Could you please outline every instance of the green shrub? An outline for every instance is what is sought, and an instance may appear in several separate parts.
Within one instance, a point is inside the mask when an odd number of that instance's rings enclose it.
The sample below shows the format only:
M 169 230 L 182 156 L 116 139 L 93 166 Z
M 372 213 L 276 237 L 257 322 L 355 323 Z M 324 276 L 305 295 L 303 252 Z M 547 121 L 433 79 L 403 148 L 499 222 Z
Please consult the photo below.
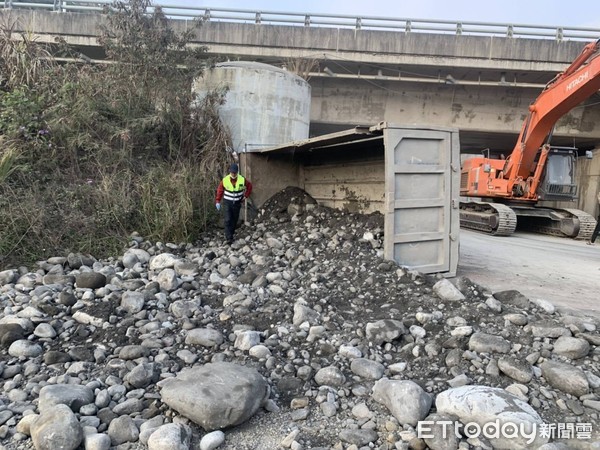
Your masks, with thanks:
M 24 43 L 15 43 L 12 27 L 4 27 L 0 33 L 0 73 L 8 74 L 0 84 L 0 238 L 0 266 L 30 262 L 52 255 L 78 251 L 102 257 L 118 252 L 126 243 L 131 232 L 137 231 L 147 238 L 178 242 L 195 240 L 214 217 L 213 197 L 226 157 L 224 150 L 231 140 L 218 118 L 217 107 L 223 100 L 223 93 L 213 93 L 201 104 L 192 103 L 191 81 L 202 72 L 205 49 L 187 47 L 194 29 L 180 35 L 174 33 L 160 8 L 145 14 L 151 3 L 145 0 L 134 0 L 130 2 L 116 2 L 109 11 L 100 39 L 114 64 L 57 63 L 48 56 L 46 47 L 38 45 L 27 33 Z

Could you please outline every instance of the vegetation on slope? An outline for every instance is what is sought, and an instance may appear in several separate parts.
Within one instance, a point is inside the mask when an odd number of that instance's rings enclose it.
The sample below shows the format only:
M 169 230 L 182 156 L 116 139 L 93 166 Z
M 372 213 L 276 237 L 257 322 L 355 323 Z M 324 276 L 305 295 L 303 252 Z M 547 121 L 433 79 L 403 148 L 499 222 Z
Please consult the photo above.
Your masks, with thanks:
M 182 34 L 175 33 L 159 7 L 149 14 L 150 0 L 133 0 L 126 2 L 116 2 L 107 12 L 99 37 L 110 64 L 86 64 L 75 51 L 60 43 L 50 47 L 36 42 L 28 33 L 15 34 L 15 23 L 0 23 L 0 269 L 19 262 L 31 262 L 48 256 L 80 251 L 102 257 L 119 251 L 133 230 L 150 239 L 178 242 L 194 240 L 212 219 L 214 189 L 223 167 L 228 137 L 215 110 L 222 99 L 222 95 L 211 94 L 200 105 L 192 101 L 191 80 L 202 73 L 205 49 L 188 46 L 195 29 Z

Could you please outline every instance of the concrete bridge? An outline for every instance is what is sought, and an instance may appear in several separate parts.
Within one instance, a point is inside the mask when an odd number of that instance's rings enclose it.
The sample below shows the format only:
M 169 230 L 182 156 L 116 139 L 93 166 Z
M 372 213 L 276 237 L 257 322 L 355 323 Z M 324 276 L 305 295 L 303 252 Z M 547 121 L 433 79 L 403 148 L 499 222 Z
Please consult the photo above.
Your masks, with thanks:
M 564 69 L 579 53 L 587 41 L 600 37 L 600 30 L 580 29 L 570 35 L 562 29 L 539 32 L 524 31 L 519 35 L 517 26 L 507 26 L 493 32 L 479 24 L 430 24 L 417 31 L 414 23 L 405 19 L 402 24 L 366 27 L 367 21 L 356 18 L 353 27 L 343 26 L 331 19 L 318 26 L 266 22 L 259 13 L 253 13 L 252 20 L 241 20 L 205 10 L 202 16 L 206 19 L 196 32 L 195 45 L 208 47 L 207 56 L 239 60 L 252 60 L 288 68 L 307 78 L 312 88 L 311 135 L 319 135 L 361 124 L 369 125 L 383 121 L 398 124 L 422 124 L 457 127 L 460 131 L 462 152 L 479 152 L 486 147 L 503 153 L 512 149 L 530 103 L 554 75 Z M 21 28 L 33 31 L 39 41 L 51 43 L 60 36 L 87 57 L 97 60 L 105 58 L 97 44 L 98 26 L 103 20 L 102 14 L 15 9 L 4 9 L 0 14 L 18 22 Z M 600 146 L 600 95 L 596 95 L 561 119 L 556 129 L 554 144 L 575 145 L 582 149 Z M 189 29 L 194 23 L 189 19 L 172 19 L 175 30 Z

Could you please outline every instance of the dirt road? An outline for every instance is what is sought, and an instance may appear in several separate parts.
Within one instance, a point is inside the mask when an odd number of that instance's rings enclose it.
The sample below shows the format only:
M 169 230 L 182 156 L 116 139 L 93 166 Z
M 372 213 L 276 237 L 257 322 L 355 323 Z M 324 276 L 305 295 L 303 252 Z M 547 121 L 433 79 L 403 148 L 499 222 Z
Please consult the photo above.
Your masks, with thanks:
M 539 298 L 549 300 L 557 306 L 592 311 L 600 313 L 600 243 L 590 246 L 584 242 L 520 232 L 508 237 L 495 237 L 467 230 L 461 230 L 458 275 L 467 277 L 476 282 L 489 288 L 494 292 L 502 290 L 515 289 L 532 299 Z

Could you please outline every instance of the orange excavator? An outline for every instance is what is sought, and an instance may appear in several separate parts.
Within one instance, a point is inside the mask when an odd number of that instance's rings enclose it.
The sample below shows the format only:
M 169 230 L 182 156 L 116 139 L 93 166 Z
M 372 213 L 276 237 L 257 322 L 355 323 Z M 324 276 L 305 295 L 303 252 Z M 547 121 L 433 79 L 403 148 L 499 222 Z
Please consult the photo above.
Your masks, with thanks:
M 600 40 L 587 44 L 579 55 L 566 70 L 550 81 L 538 97 L 529 107 L 529 113 L 523 125 L 516 145 L 506 159 L 497 159 L 478 157 L 465 160 L 461 172 L 460 195 L 464 197 L 476 197 L 482 200 L 461 202 L 460 222 L 462 227 L 474 229 L 496 235 L 510 235 L 515 231 L 518 216 L 519 226 L 532 231 L 589 240 L 595 225 L 594 218 L 583 211 L 575 209 L 554 209 L 536 206 L 539 200 L 572 201 L 577 197 L 576 173 L 577 149 L 551 146 L 550 142 L 554 126 L 558 120 L 576 106 L 600 90 Z

